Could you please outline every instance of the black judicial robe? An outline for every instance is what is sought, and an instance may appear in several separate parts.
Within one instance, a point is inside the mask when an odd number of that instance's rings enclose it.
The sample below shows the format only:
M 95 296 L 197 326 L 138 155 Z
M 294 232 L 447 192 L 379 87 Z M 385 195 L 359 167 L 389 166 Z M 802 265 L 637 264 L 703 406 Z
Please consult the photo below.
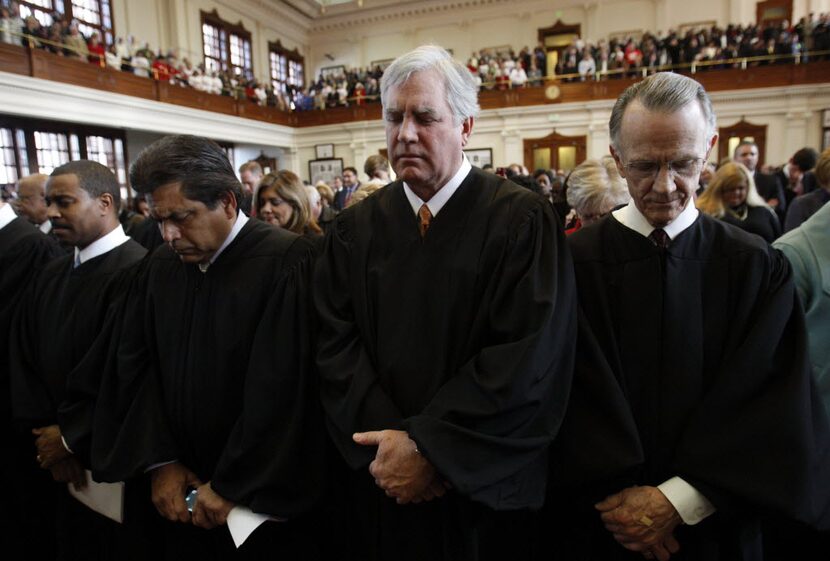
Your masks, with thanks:
M 398 181 L 340 213 L 331 228 L 314 278 L 320 327 L 317 357 L 329 432 L 352 471 L 348 476 L 355 528 L 348 544 L 355 559 L 432 559 L 521 558 L 530 544 L 521 538 L 530 525 L 526 509 L 540 508 L 546 483 L 547 449 L 559 426 L 570 389 L 575 330 L 575 293 L 569 252 L 550 204 L 539 196 L 504 179 L 473 169 L 421 238 L 417 220 Z M 353 432 L 384 429 L 405 430 L 452 488 L 445 497 L 427 503 L 399 506 L 375 486 L 367 468 L 377 449 L 353 444 Z
M 746 218 L 742 220 L 734 216 L 728 212 L 721 218 L 724 222 L 731 224 L 748 232 L 758 235 L 770 244 L 782 235 L 781 225 L 776 215 L 765 207 L 760 207 L 748 206 Z
M 611 216 L 569 237 L 574 259 L 580 307 L 579 339 L 572 402 L 552 454 L 552 476 L 549 497 L 549 544 L 566 559 L 639 559 L 642 555 L 624 550 L 603 527 L 592 503 L 631 485 L 657 485 L 673 476 L 680 476 L 704 494 L 719 510 L 696 526 L 680 526 L 675 532 L 682 548 L 672 559 L 760 559 L 757 516 L 771 512 L 826 527 L 828 523 L 828 454 L 830 441 L 826 416 L 815 389 L 806 352 L 806 331 L 787 259 L 760 239 L 703 214 L 664 251 Z
M 168 245 L 161 246 L 143 263 L 130 288 L 121 321 L 113 326 L 110 351 L 95 413 L 92 448 L 93 474 L 102 481 L 116 481 L 139 473 L 152 464 L 177 459 L 223 497 L 261 513 L 291 518 L 308 513 L 322 489 L 324 439 L 316 387 L 311 370 L 309 281 L 314 251 L 305 239 L 251 219 L 204 274 L 194 264 L 183 264 Z
M 37 487 L 42 478 L 31 479 L 31 474 L 37 474 L 40 468 L 35 461 L 35 454 L 30 435 L 13 430 L 8 359 L 10 335 L 14 330 L 13 321 L 20 302 L 20 297 L 29 286 L 32 278 L 41 267 L 64 253 L 55 239 L 44 234 L 23 218 L 17 217 L 0 230 L 0 459 L 0 476 L 5 483 L 3 508 L 0 508 L 0 537 L 7 537 L 4 543 L 11 543 L 12 539 L 25 543 L 39 542 L 40 547 L 38 551 L 29 552 L 31 558 L 55 559 L 54 544 L 49 537 L 40 536 L 43 528 L 50 521 L 43 519 L 46 515 L 33 498 L 32 489 Z M 43 477 L 50 475 L 44 472 Z
M 70 417 L 60 416 L 57 410 L 67 396 L 67 387 L 82 373 L 87 354 L 96 352 L 94 344 L 104 327 L 106 318 L 123 296 L 131 274 L 147 251 L 131 239 L 109 251 L 74 267 L 74 253 L 51 262 L 42 269 L 25 293 L 12 339 L 11 366 L 13 405 L 16 422 L 27 429 L 58 424 L 64 438 L 77 458 L 89 468 L 89 441 L 97 384 L 90 388 L 89 400 L 75 405 L 77 414 Z M 146 521 L 150 505 L 143 482 L 129 482 L 125 504 L 125 525 L 119 525 L 83 507 L 66 493 L 66 484 L 47 481 L 43 489 L 58 517 L 59 548 L 62 555 L 92 559 L 140 559 L 151 550 L 146 533 L 149 529 Z M 28 434 L 33 447 L 34 437 Z
M 89 434 L 92 420 L 92 404 L 88 404 L 86 415 L 78 415 L 73 423 L 59 423 L 58 408 L 65 399 L 68 381 L 76 366 L 80 364 L 103 328 L 109 310 L 124 294 L 132 271 L 147 251 L 132 239 L 115 248 L 74 268 L 74 255 L 68 255 L 45 266 L 25 294 L 11 350 L 13 395 L 15 418 L 29 427 L 40 427 L 58 423 L 71 449 L 88 465 Z

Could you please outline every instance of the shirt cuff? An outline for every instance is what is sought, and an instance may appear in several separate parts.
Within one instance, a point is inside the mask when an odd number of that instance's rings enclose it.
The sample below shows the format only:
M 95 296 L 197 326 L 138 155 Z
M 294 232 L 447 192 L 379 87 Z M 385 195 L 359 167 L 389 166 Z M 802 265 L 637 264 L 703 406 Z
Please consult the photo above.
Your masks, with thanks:
M 714 513 L 716 509 L 708 499 L 696 489 L 680 477 L 674 477 L 657 486 L 677 511 L 684 523 L 688 525 L 695 525 Z
M 171 460 L 169 461 L 161 462 L 153 464 L 147 467 L 144 471 L 144 473 L 147 473 L 164 466 L 170 464 L 175 463 L 179 460 Z
M 67 442 L 63 436 L 61 436 L 61 440 L 64 447 L 69 453 L 74 455 L 74 453 L 70 447 L 68 446 Z

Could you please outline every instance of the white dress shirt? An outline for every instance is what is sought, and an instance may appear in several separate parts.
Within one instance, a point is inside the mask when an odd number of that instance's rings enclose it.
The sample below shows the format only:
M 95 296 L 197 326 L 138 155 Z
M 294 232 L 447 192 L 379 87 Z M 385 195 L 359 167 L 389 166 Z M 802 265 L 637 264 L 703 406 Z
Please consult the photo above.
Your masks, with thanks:
M 0 207 L 0 230 L 14 220 L 17 216 L 11 205 L 7 203 Z
M 223 243 L 210 259 L 209 263 L 206 264 L 200 263 L 199 268 L 201 272 L 205 273 L 210 265 L 214 263 L 219 256 L 230 244 L 237 236 L 249 219 L 247 215 L 243 212 L 239 211 L 235 222 L 232 229 Z
M 45 234 L 49 234 L 52 229 L 52 225 L 50 220 L 47 219 L 47 220 L 38 226 L 39 230 L 43 233 Z
M 657 486 L 677 511 L 684 523 L 690 525 L 696 524 L 715 512 L 716 508 L 704 495 L 683 479 L 675 476 Z M 647 220 L 632 201 L 628 205 L 613 212 L 613 216 L 622 224 L 647 238 L 655 228 Z M 690 199 L 685 208 L 677 218 L 663 228 L 669 238 L 673 240 L 681 233 L 692 225 L 700 213 Z
M 118 247 L 130 239 L 125 233 L 120 223 L 116 228 L 87 246 L 83 249 L 75 248 L 75 258 L 74 262 L 76 267 L 94 258 L 104 254 Z
M 426 204 L 430 211 L 432 217 L 436 217 L 442 208 L 456 191 L 470 172 L 472 168 L 465 154 L 463 155 L 462 162 L 458 170 L 453 177 L 434 194 L 430 200 L 426 203 L 419 198 L 405 182 L 403 184 L 404 192 L 413 210 L 413 213 L 417 216 L 422 205 Z

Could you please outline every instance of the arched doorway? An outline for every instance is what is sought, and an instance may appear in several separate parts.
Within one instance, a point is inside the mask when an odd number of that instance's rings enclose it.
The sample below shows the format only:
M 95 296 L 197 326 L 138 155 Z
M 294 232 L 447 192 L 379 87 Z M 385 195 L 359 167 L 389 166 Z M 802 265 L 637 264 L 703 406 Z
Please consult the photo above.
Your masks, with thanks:
M 719 129 L 718 154 L 718 164 L 725 159 L 732 159 L 735 150 L 740 143 L 745 140 L 754 142 L 758 145 L 759 159 L 757 166 L 759 170 L 764 163 L 766 150 L 766 125 L 755 125 L 747 121 L 742 118 L 738 123 L 729 127 L 722 127 Z

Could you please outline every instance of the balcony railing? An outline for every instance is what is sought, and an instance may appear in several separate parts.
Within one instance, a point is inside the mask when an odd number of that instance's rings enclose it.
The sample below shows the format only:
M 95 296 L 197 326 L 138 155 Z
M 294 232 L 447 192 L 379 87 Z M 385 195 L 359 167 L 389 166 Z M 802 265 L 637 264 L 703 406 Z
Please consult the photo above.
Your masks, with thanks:
M 593 74 L 585 79 L 579 74 L 542 77 L 542 86 L 511 87 L 507 84 L 483 84 L 479 99 L 482 109 L 491 109 L 614 99 L 629 85 L 651 73 L 659 71 L 674 71 L 694 76 L 709 92 L 830 82 L 830 51 L 788 55 L 777 55 L 694 62 L 677 65 L 622 69 Z M 30 76 L 132 96 L 292 127 L 304 127 L 381 119 L 381 108 L 376 95 L 350 99 L 350 105 L 331 108 L 289 112 L 270 106 L 262 106 L 246 99 L 212 94 L 114 69 L 108 66 L 56 55 L 38 48 L 0 43 L 0 71 Z

